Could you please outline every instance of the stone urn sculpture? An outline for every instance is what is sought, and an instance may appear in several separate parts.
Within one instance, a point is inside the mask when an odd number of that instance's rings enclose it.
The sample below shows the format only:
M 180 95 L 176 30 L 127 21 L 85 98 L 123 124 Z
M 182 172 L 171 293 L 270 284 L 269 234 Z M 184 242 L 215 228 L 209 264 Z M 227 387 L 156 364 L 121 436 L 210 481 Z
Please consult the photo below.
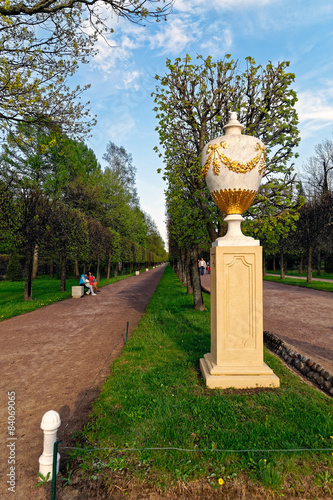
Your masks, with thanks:
M 211 349 L 200 361 L 200 367 L 207 386 L 211 388 L 238 388 L 279 387 L 279 379 L 263 361 L 263 302 L 262 279 L 262 249 L 258 240 L 244 235 L 241 230 L 242 213 L 251 205 L 258 191 L 265 169 L 265 146 L 258 138 L 242 135 L 243 127 L 237 119 L 237 114 L 233 112 L 228 123 L 224 127 L 225 135 L 209 142 L 202 151 L 202 174 L 215 202 L 222 211 L 227 214 L 228 230 L 226 235 L 216 239 L 212 246 L 210 254 L 211 268 Z
M 237 119 L 237 113 L 231 112 L 229 122 L 223 127 L 225 134 L 209 142 L 204 148 L 202 154 L 202 176 L 205 180 L 214 201 L 217 205 L 228 217 L 224 220 L 228 221 L 228 232 L 225 238 L 230 239 L 231 237 L 244 240 L 244 245 L 246 237 L 241 233 L 240 224 L 243 219 L 241 215 L 252 203 L 258 191 L 265 169 L 265 146 L 262 141 L 252 136 L 242 135 L 244 127 Z

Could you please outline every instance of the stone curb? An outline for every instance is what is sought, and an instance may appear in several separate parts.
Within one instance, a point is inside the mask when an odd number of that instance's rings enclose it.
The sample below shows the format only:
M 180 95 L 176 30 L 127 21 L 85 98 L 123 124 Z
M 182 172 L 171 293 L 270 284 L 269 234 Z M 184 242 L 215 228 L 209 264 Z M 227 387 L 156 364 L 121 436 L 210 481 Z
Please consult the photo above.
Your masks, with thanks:
M 298 371 L 315 385 L 316 385 L 323 391 L 330 396 L 333 397 L 333 374 L 324 369 L 321 365 L 317 363 L 310 358 L 299 353 L 292 348 L 272 332 L 264 331 L 264 343 L 267 348 L 276 354 L 288 364 Z M 210 291 L 203 286 L 202 286 L 202 290 L 210 295 Z
M 264 342 L 267 348 L 278 355 L 280 357 L 289 365 L 298 371 L 309 380 L 330 396 L 333 396 L 333 375 L 320 365 L 307 356 L 302 355 L 289 346 L 276 335 L 268 331 L 264 331 Z

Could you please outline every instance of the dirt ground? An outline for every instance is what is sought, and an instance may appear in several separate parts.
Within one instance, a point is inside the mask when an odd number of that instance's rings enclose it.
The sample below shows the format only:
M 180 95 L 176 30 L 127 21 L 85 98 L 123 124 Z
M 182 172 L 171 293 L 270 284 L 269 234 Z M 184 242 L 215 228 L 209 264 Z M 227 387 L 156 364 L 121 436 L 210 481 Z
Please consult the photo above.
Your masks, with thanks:
M 62 441 L 61 446 L 73 445 L 72 436 L 86 421 L 91 403 L 97 397 L 100 387 L 110 372 L 110 365 L 120 354 L 125 342 L 127 321 L 129 321 L 129 336 L 139 321 L 164 271 L 162 267 L 102 288 L 98 296 L 86 296 L 80 299 L 69 299 L 5 321 L 0 323 L 1 352 L 0 356 L 1 378 L 1 426 L 0 499 L 33 500 L 50 500 L 50 493 L 41 488 L 33 488 L 38 480 L 38 459 L 42 452 L 43 434 L 40 425 L 42 417 L 46 411 L 53 409 L 60 413 L 61 423 L 58 436 Z M 333 294 L 302 289 L 264 282 L 264 328 L 275 333 L 300 351 L 314 358 L 329 370 L 333 372 L 333 358 L 332 354 L 333 326 L 331 322 Z M 15 493 L 8 492 L 6 483 L 8 470 L 7 394 L 15 390 L 16 402 L 16 435 L 15 448 L 16 486 Z M 209 498 L 205 494 L 191 497 L 194 492 L 182 495 L 166 496 L 147 490 L 139 491 L 135 488 L 128 490 L 127 498 L 116 491 L 110 496 L 92 496 L 72 491 L 68 497 L 61 495 L 64 500 L 99 498 L 117 499 L 122 498 L 161 500 L 165 498 Z M 256 491 L 250 498 L 269 498 Z M 213 498 L 237 498 L 222 493 Z M 247 498 L 242 486 L 238 498 Z
M 46 500 L 44 488 L 34 488 L 38 480 L 38 460 L 43 448 L 43 432 L 40 428 L 41 419 L 46 411 L 55 410 L 60 414 L 61 424 L 58 435 L 62 446 L 70 446 L 73 433 L 81 428 L 86 419 L 91 403 L 97 397 L 100 387 L 110 372 L 110 365 L 120 354 L 125 343 L 127 325 L 129 321 L 129 336 L 134 330 L 151 298 L 164 271 L 164 266 L 104 287 L 96 296 L 85 296 L 79 299 L 69 299 L 5 321 L 0 323 L 1 352 L 0 356 L 1 378 L 1 423 L 0 499 L 31 500 Z M 14 440 L 8 435 L 7 424 L 8 415 L 7 410 L 8 394 L 15 390 L 16 404 L 15 458 L 16 487 L 14 493 L 7 490 L 7 475 L 10 471 L 8 461 L 10 449 L 6 445 Z M 82 401 L 91 386 L 88 396 Z M 80 404 L 78 412 L 73 413 Z
M 310 357 L 333 374 L 333 324 L 332 320 L 333 302 L 333 293 L 314 290 L 265 281 L 263 281 L 263 323 L 265 331 L 270 331 L 295 348 L 296 351 Z M 210 291 L 210 275 L 206 274 L 202 277 L 202 286 Z

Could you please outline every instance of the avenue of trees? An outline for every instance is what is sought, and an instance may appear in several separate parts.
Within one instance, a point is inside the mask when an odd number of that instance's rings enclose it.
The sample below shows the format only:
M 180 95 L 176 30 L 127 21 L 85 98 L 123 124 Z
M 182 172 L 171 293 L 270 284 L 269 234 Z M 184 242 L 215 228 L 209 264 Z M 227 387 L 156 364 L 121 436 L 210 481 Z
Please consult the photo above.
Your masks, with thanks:
M 301 183 L 298 190 L 298 195 L 305 201 L 298 211 L 298 219 L 295 223 L 293 229 L 277 241 L 267 249 L 267 255 L 270 260 L 270 268 L 274 270 L 279 265 L 281 277 L 285 276 L 287 269 L 298 268 L 301 273 L 307 268 L 307 281 L 311 283 L 313 270 L 317 269 L 317 275 L 321 274 L 323 264 L 326 272 L 333 273 L 333 141 L 326 139 L 315 147 L 313 155 L 304 162 L 300 175 Z
M 108 166 L 102 170 L 93 152 L 84 143 L 73 140 L 52 128 L 51 132 L 43 125 L 29 125 L 20 123 L 16 132 L 8 137 L 0 156 L 1 169 L 0 174 L 0 221 L 1 225 L 0 244 L 0 254 L 10 254 L 16 262 L 18 254 L 22 259 L 25 282 L 24 298 L 29 301 L 32 297 L 32 282 L 34 275 L 34 263 L 47 263 L 47 270 L 52 276 L 55 265 L 61 280 L 61 291 L 65 290 L 67 273 L 77 276 L 84 270 L 91 268 L 99 280 L 102 267 L 106 278 L 110 277 L 111 269 L 114 273 L 121 272 L 124 264 L 132 270 L 141 264 L 148 265 L 163 261 L 167 258 L 163 243 L 153 219 L 140 208 L 135 186 L 135 170 L 131 156 L 125 149 L 109 142 L 104 158 Z M 10 261 L 9 272 L 11 278 L 11 265 Z M 15 141 L 18 134 L 21 140 Z
M 73 263 L 75 276 L 79 271 L 79 263 L 88 266 L 97 261 L 97 278 L 102 264 L 108 277 L 115 263 L 137 264 L 165 260 L 166 254 L 155 224 L 140 208 L 135 187 L 135 169 L 130 155 L 122 148 L 110 143 L 104 158 L 108 165 L 103 172 L 94 154 L 83 142 L 96 122 L 89 109 L 89 104 L 81 101 L 85 88 L 70 88 L 70 79 L 81 64 L 87 64 L 96 53 L 96 43 L 101 37 L 111 46 L 113 27 L 120 16 L 129 22 L 143 24 L 148 20 L 162 21 L 171 11 L 173 0 L 106 0 L 74 1 L 70 0 L 26 1 L 0 0 L 0 43 L 1 57 L 0 80 L 0 118 L 2 147 L 0 161 L 0 221 L 1 225 L 0 254 L 11 254 L 7 273 L 16 278 L 20 273 L 18 267 L 24 259 L 25 299 L 32 299 L 32 279 L 37 269 L 37 260 L 49 259 L 51 276 L 54 263 L 60 262 L 61 276 L 61 289 L 64 291 L 69 262 Z

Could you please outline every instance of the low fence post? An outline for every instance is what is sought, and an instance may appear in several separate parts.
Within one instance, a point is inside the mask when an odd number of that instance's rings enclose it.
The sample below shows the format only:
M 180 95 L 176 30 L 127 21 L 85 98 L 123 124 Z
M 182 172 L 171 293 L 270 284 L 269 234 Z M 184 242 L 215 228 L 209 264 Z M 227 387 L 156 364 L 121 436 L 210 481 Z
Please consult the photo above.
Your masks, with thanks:
M 44 414 L 41 424 L 41 428 L 44 432 L 44 437 L 43 452 L 39 459 L 39 471 L 45 478 L 49 472 L 50 474 L 48 481 L 52 479 L 53 471 L 53 458 L 54 444 L 57 440 L 57 431 L 61 424 L 60 416 L 55 410 L 50 410 Z M 56 475 L 59 471 L 60 455 L 61 454 L 57 453 L 56 468 Z

